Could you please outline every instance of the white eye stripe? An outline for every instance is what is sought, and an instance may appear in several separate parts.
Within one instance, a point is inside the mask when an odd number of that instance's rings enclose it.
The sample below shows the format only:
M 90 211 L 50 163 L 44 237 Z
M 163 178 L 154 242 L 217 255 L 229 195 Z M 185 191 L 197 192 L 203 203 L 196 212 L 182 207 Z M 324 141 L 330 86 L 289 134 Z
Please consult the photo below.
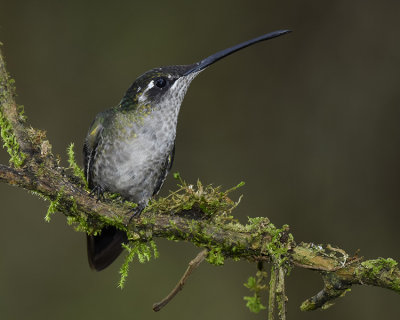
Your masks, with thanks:
M 146 96 L 147 91 L 154 87 L 154 81 L 152 80 L 147 86 L 146 88 L 140 96 L 139 98 L 139 102 L 143 102 L 147 100 L 147 94 Z
M 154 87 L 154 81 L 152 80 L 148 85 L 145 90 L 144 92 L 146 92 L 153 87 Z

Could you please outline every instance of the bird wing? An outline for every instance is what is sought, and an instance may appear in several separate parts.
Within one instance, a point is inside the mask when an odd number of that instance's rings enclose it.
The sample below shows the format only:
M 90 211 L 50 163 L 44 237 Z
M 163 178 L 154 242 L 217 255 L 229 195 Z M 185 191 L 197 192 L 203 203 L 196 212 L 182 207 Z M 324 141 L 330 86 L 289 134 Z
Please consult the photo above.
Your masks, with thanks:
M 83 150 L 84 158 L 84 162 L 85 176 L 88 182 L 89 188 L 93 188 L 92 181 L 92 168 L 93 160 L 95 156 L 97 147 L 102 138 L 101 134 L 104 128 L 103 125 L 106 115 L 103 113 L 99 113 L 96 117 L 90 127 L 87 135 L 85 141 Z
M 166 158 L 163 165 L 163 169 L 160 174 L 155 188 L 153 194 L 153 196 L 157 194 L 160 190 L 165 180 L 167 175 L 171 168 L 173 164 L 175 152 L 175 144 L 174 144 L 172 149 L 168 156 Z
M 102 231 L 100 235 L 95 236 L 91 235 L 87 235 L 87 249 L 89 265 L 93 269 L 99 271 L 105 268 L 113 262 L 120 254 L 123 250 L 122 243 L 127 241 L 126 233 L 111 226 L 106 226 Z M 92 170 L 97 148 L 102 139 L 102 133 L 104 129 L 104 125 L 109 116 L 109 113 L 104 112 L 97 115 L 90 127 L 85 140 L 83 151 L 84 156 L 85 174 L 90 190 L 94 187 L 92 179 L 93 179 L 93 175 Z

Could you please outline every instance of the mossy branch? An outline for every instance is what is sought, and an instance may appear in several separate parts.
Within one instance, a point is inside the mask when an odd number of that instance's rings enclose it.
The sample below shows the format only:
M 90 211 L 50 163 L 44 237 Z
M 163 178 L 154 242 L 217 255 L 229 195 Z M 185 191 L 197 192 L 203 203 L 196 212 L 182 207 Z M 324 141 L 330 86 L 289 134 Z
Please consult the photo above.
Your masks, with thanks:
M 278 317 L 285 320 L 285 308 L 286 298 L 284 288 L 285 273 L 293 267 L 304 268 L 320 273 L 324 281 L 324 288 L 313 297 L 304 302 L 301 307 L 302 310 L 313 310 L 330 306 L 333 300 L 344 295 L 354 285 L 371 285 L 388 289 L 400 293 L 400 271 L 395 260 L 382 258 L 365 261 L 357 256 L 351 256 L 341 249 L 309 243 L 296 244 L 287 225 L 277 229 L 267 218 L 252 218 L 244 226 L 232 217 L 231 213 L 238 203 L 231 200 L 228 195 L 232 190 L 225 191 L 211 186 L 204 186 L 199 182 L 194 186 L 186 184 L 180 177 L 180 188 L 167 197 L 152 201 L 139 218 L 130 221 L 130 211 L 132 204 L 111 195 L 108 202 L 98 201 L 91 197 L 82 178 L 82 172 L 75 163 L 72 147 L 69 151 L 70 168 L 61 167 L 57 158 L 51 153 L 51 146 L 44 131 L 27 127 L 25 116 L 15 102 L 15 92 L 14 83 L 7 73 L 3 58 L 0 51 L 0 117 L 1 135 L 5 146 L 10 155 L 11 162 L 10 166 L 0 164 L 0 182 L 24 188 L 50 202 L 49 215 L 57 211 L 66 215 L 69 223 L 73 224 L 78 230 L 96 234 L 105 225 L 112 225 L 126 232 L 133 245 L 129 250 L 128 260 L 136 254 L 143 260 L 147 260 L 151 248 L 155 249 L 153 239 L 159 237 L 177 241 L 188 241 L 199 247 L 207 249 L 208 255 L 206 259 L 210 264 L 221 265 L 229 258 L 236 260 L 243 259 L 254 262 L 270 262 L 274 265 L 272 271 L 270 308 L 273 308 L 275 298 L 278 305 Z M 128 267 L 124 265 L 123 276 L 126 276 Z M 271 320 L 274 310 L 269 310 Z M 139 243 L 147 245 L 137 247 Z

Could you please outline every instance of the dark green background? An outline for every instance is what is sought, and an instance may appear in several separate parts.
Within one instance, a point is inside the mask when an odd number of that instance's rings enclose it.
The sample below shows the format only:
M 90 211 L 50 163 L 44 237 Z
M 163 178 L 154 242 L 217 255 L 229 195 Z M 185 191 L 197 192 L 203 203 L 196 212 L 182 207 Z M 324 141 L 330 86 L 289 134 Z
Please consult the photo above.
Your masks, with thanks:
M 163 65 L 192 63 L 220 49 L 276 29 L 287 28 L 294 30 L 292 34 L 249 48 L 212 66 L 193 82 L 184 101 L 179 121 L 174 171 L 179 171 L 186 180 L 194 183 L 198 177 L 204 182 L 230 187 L 242 180 L 246 181 L 243 201 L 235 213 L 243 222 L 247 216 L 268 216 L 276 225 L 289 224 L 296 240 L 337 245 L 353 254 L 359 247 L 362 255 L 369 258 L 386 257 L 400 258 L 398 230 L 400 201 L 399 195 L 400 97 L 400 1 L 231 1 L 69 1 L 59 5 L 54 1 L 0 1 L 0 36 L 10 72 L 17 82 L 18 102 L 24 104 L 31 126 L 46 130 L 55 153 L 60 154 L 65 165 L 65 150 L 71 141 L 76 143 L 80 164 L 82 159 L 80 152 L 86 131 L 96 113 L 116 104 L 132 81 L 148 69 Z M 85 236 L 72 230 L 62 215 L 56 215 L 48 225 L 43 219 L 48 204 L 22 190 L 1 184 L 0 319 L 266 319 L 266 314 L 253 315 L 246 310 L 243 297 L 248 291 L 241 284 L 255 272 L 255 266 L 248 263 L 227 261 L 224 267 L 214 267 L 204 263 L 190 279 L 184 291 L 166 308 L 155 314 L 150 307 L 170 290 L 199 250 L 189 244 L 157 240 L 161 258 L 144 265 L 137 263 L 132 266 L 126 289 L 122 291 L 116 287 L 121 259 L 103 273 L 89 271 L 86 259 Z M 306 313 L 299 312 L 300 302 L 321 289 L 321 277 L 307 270 L 295 269 L 288 279 L 289 319 L 395 319 L 399 313 L 400 297 L 391 291 L 369 287 L 354 287 L 351 293 L 329 310 Z M 175 184 L 171 175 L 161 193 L 165 195 Z M 1 162 L 7 164 L 7 154 L 1 151 Z

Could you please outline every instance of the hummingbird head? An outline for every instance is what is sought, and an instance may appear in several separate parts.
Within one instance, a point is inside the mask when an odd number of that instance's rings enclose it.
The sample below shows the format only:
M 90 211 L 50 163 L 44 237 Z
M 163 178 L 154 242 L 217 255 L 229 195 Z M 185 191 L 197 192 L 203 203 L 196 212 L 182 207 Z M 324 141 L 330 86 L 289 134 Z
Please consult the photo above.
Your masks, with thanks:
M 150 105 L 152 109 L 167 106 L 174 108 L 178 111 L 188 88 L 192 80 L 202 71 L 215 62 L 237 51 L 259 42 L 277 37 L 290 32 L 289 30 L 278 30 L 244 42 L 229 48 L 220 51 L 196 63 L 189 65 L 179 65 L 156 68 L 146 72 L 138 78 L 136 80 L 127 91 L 120 103 L 120 108 L 128 110 L 134 110 L 141 105 Z
M 126 93 L 120 104 L 122 108 L 134 108 L 140 105 L 150 105 L 153 109 L 165 103 L 178 104 L 180 105 L 191 82 L 200 72 L 192 72 L 185 75 L 188 71 L 192 69 L 194 65 L 177 65 L 175 66 L 168 66 L 156 68 L 148 71 L 136 79 Z

